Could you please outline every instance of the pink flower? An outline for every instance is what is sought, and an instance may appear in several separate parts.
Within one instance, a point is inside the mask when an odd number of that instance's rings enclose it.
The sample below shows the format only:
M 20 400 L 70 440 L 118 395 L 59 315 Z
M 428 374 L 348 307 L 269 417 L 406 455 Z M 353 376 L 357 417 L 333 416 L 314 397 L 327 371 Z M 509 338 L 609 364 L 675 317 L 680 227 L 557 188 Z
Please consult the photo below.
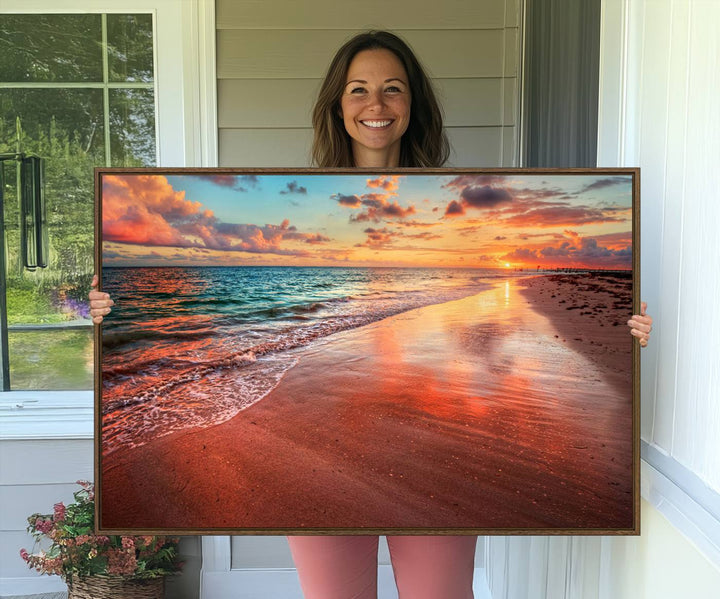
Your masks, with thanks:
M 137 566 L 137 561 L 134 552 L 118 548 L 109 549 L 107 554 L 108 560 L 108 573 L 116 575 L 129 575 L 134 573 Z
M 61 521 L 65 519 L 66 511 L 66 506 L 61 502 L 54 505 L 54 519 L 56 522 Z
M 47 534 L 53 527 L 53 522 L 50 520 L 45 520 L 41 518 L 38 518 L 35 523 L 35 527 L 40 533 Z
M 134 549 L 135 547 L 135 541 L 133 538 L 129 537 L 122 537 L 121 542 L 123 548 L 128 549 Z
M 29 554 L 26 549 L 24 549 L 24 548 L 20 550 L 20 554 L 21 558 L 26 562 L 29 562 L 29 558 L 30 558 Z

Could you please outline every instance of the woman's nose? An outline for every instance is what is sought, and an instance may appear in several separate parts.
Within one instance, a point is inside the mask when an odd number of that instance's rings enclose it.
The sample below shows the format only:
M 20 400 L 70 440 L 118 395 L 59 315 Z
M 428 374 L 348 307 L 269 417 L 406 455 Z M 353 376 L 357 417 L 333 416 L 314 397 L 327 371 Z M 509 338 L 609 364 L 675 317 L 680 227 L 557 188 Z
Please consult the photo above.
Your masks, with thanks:
M 370 93 L 368 97 L 368 106 L 372 108 L 382 108 L 384 105 L 384 99 L 383 95 L 382 90 L 378 90 Z

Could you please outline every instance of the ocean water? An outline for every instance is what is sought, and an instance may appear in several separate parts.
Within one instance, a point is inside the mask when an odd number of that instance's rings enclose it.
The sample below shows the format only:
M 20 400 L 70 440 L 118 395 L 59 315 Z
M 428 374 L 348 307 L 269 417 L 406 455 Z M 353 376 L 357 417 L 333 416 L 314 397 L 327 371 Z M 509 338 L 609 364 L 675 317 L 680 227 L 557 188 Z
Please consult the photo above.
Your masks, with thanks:
M 124 447 L 141 445 L 156 437 L 178 430 L 221 423 L 266 396 L 296 363 L 303 348 L 332 336 L 408 310 L 470 296 L 487 288 L 493 281 L 530 274 L 478 269 L 258 267 L 256 267 L 103 268 L 103 289 L 111 293 L 117 305 L 104 321 L 102 336 L 102 445 L 105 453 Z

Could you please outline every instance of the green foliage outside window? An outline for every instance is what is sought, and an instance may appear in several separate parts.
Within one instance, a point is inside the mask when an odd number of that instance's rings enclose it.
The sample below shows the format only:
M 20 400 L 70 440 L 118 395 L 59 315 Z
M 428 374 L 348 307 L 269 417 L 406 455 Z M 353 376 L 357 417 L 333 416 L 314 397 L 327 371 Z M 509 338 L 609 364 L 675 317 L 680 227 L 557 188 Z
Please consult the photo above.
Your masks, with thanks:
M 45 158 L 45 185 L 50 251 L 48 268 L 30 272 L 21 265 L 19 215 L 14 161 L 2 162 L 5 176 L 4 209 L 11 380 L 12 389 L 79 389 L 92 387 L 92 329 L 87 318 L 87 295 L 94 270 L 94 166 L 152 166 L 155 162 L 155 126 L 153 72 L 153 36 L 151 15 L 0 15 L 0 154 L 20 151 Z M 89 326 L 68 330 L 62 323 L 83 321 Z M 36 326 L 57 325 L 46 329 L 27 331 Z

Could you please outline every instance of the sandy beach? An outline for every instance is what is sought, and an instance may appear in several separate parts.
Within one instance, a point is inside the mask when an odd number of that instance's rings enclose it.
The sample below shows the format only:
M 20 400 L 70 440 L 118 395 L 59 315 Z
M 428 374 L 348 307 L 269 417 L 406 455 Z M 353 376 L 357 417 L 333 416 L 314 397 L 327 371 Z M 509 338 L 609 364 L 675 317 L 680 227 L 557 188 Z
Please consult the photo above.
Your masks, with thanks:
M 412 310 L 357 329 L 335 334 L 297 352 L 298 361 L 268 396 L 220 425 L 174 433 L 137 448 L 113 452 L 102 459 L 101 516 L 104 530 L 262 530 L 311 531 L 321 529 L 486 529 L 509 528 L 615 529 L 632 527 L 632 400 L 630 382 L 631 338 L 624 325 L 630 314 L 628 282 L 609 278 L 553 275 L 504 281 L 471 297 Z

